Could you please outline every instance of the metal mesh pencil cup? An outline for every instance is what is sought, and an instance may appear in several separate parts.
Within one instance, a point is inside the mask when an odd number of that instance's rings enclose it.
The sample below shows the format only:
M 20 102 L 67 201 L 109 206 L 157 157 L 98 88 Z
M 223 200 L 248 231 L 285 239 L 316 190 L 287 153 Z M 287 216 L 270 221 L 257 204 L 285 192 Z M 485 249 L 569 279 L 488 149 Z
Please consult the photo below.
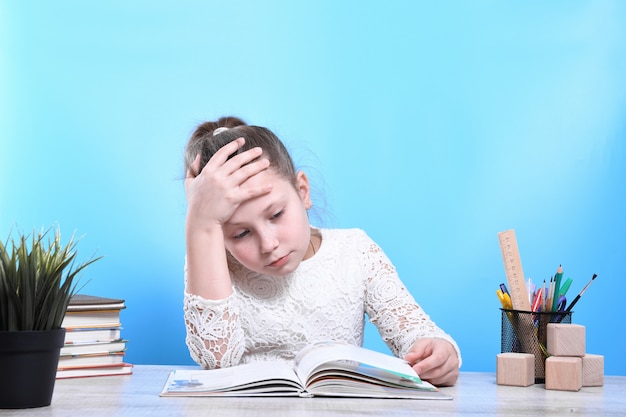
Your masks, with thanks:
M 511 352 L 522 353 L 529 353 L 535 355 L 535 383 L 541 383 L 545 382 L 545 359 L 549 356 L 546 345 L 547 337 L 547 325 L 550 323 L 571 323 L 572 312 L 534 312 L 506 309 L 501 309 L 501 353 Z

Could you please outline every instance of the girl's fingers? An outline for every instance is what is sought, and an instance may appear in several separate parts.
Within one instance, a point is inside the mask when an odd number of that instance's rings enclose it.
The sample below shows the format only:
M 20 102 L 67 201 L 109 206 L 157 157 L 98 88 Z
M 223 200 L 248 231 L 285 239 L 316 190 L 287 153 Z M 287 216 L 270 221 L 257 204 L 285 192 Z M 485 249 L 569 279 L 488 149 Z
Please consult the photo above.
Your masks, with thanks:
M 269 160 L 265 159 L 261 159 L 259 160 L 248 164 L 241 167 L 231 174 L 231 176 L 236 184 L 240 186 L 244 183 L 249 179 L 260 173 L 268 168 L 270 164 Z
M 235 155 L 226 161 L 225 161 L 223 165 L 225 169 L 228 174 L 232 174 L 244 167 L 248 165 L 253 161 L 261 156 L 264 153 L 260 147 L 256 147 Z
M 241 194 L 241 202 L 261 196 L 270 192 L 273 188 L 273 183 L 268 183 L 259 186 L 242 189 Z
M 221 148 L 212 156 L 206 166 L 212 166 L 208 169 L 220 169 L 222 166 L 226 175 L 232 174 L 241 168 L 262 155 L 263 151 L 260 147 L 255 147 L 240 153 L 234 154 L 245 144 L 245 139 L 241 137 L 225 145 Z
M 233 186 L 241 186 L 245 181 L 268 168 L 270 164 L 266 158 L 260 158 L 263 154 L 263 150 L 259 147 L 252 148 L 238 154 L 232 155 L 237 150 L 231 151 L 235 146 L 231 146 L 234 142 L 239 141 L 238 149 L 242 146 L 244 142 L 243 138 L 240 138 L 235 141 L 229 143 L 216 152 L 203 170 L 209 170 L 220 177 L 222 177 L 222 181 L 229 183 Z M 220 165 L 220 161 L 225 161 Z
M 201 155 L 197 155 L 189 167 L 185 180 L 185 188 L 189 200 L 195 201 L 202 206 L 210 206 L 216 217 L 224 221 L 229 218 L 235 208 L 245 200 L 259 196 L 271 191 L 272 183 L 246 182 L 250 179 L 267 169 L 270 165 L 269 159 L 261 157 L 263 153 L 262 149 L 258 147 L 233 155 L 245 142 L 242 137 L 227 144 L 218 150 L 204 167 L 200 170 Z
M 234 140 L 228 143 L 218 150 L 210 159 L 207 165 L 213 162 L 219 166 L 221 166 L 225 164 L 229 157 L 233 154 L 240 148 L 244 145 L 245 139 L 242 137 Z

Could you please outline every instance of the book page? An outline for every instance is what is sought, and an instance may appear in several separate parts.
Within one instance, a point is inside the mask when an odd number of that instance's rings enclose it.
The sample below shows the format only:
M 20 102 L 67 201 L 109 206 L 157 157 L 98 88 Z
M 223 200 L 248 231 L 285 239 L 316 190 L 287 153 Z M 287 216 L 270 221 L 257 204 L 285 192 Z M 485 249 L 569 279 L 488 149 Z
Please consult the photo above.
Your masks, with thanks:
M 391 388 L 436 391 L 435 387 L 427 382 L 421 380 L 413 368 L 405 361 L 396 357 L 357 346 L 340 343 L 318 343 L 302 350 L 296 357 L 296 372 L 307 388 L 313 384 L 318 387 L 325 384 L 347 384 L 349 380 L 352 386 L 378 384 Z
M 209 396 L 213 395 L 230 396 L 275 395 L 298 395 L 303 389 L 292 368 L 287 364 L 280 362 L 257 362 L 233 367 L 210 370 L 199 369 L 195 370 L 176 370 L 170 374 L 161 393 L 162 396 Z
M 353 361 L 357 363 L 387 370 L 403 376 L 410 380 L 421 381 L 419 377 L 406 361 L 400 359 L 395 357 L 349 344 L 329 342 L 322 342 L 307 347 L 297 354 L 295 361 L 295 365 L 299 378 L 304 382 L 314 369 L 323 364 L 329 362 L 344 361 Z
M 338 380 L 333 378 L 326 380 L 323 379 L 313 383 L 308 391 L 314 396 L 351 397 L 374 398 L 416 399 L 451 400 L 453 397 L 436 389 L 432 390 L 428 389 L 414 389 L 400 388 L 370 383 L 365 383 L 356 379 L 346 379 Z

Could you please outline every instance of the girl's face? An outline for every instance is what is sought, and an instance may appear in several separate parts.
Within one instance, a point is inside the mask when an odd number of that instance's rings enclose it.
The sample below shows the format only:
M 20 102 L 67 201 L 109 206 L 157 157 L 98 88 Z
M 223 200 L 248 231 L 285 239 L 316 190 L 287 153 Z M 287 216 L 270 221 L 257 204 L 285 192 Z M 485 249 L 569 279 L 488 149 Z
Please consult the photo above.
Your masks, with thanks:
M 311 235 L 309 220 L 306 211 L 311 206 L 309 181 L 303 172 L 298 172 L 295 187 L 282 176 L 269 169 L 246 180 L 253 186 L 272 183 L 273 187 L 271 192 L 262 196 L 248 200 L 242 203 L 223 227 L 226 248 L 236 260 L 249 270 L 267 275 L 284 276 L 294 271 L 303 259 L 307 259 Z

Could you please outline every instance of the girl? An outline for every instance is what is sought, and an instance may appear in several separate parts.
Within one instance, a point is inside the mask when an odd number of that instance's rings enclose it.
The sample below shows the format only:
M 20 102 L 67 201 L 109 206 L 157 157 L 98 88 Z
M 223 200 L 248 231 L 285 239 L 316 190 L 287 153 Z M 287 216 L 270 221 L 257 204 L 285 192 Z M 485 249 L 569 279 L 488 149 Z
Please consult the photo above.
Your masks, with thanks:
M 310 225 L 307 212 L 312 206 L 309 181 L 304 172 L 295 170 L 291 157 L 279 139 L 266 128 L 246 125 L 241 119 L 229 117 L 200 125 L 189 140 L 185 157 L 185 184 L 188 207 L 186 221 L 186 255 L 184 307 L 188 348 L 193 359 L 205 368 L 216 368 L 263 360 L 291 361 L 299 350 L 311 343 L 330 340 L 362 345 L 365 313 L 377 327 L 381 335 L 394 354 L 407 360 L 422 378 L 436 385 L 453 385 L 457 380 L 461 359 L 458 347 L 452 338 L 435 325 L 414 300 L 400 280 L 392 264 L 378 245 L 359 229 L 318 229 Z

